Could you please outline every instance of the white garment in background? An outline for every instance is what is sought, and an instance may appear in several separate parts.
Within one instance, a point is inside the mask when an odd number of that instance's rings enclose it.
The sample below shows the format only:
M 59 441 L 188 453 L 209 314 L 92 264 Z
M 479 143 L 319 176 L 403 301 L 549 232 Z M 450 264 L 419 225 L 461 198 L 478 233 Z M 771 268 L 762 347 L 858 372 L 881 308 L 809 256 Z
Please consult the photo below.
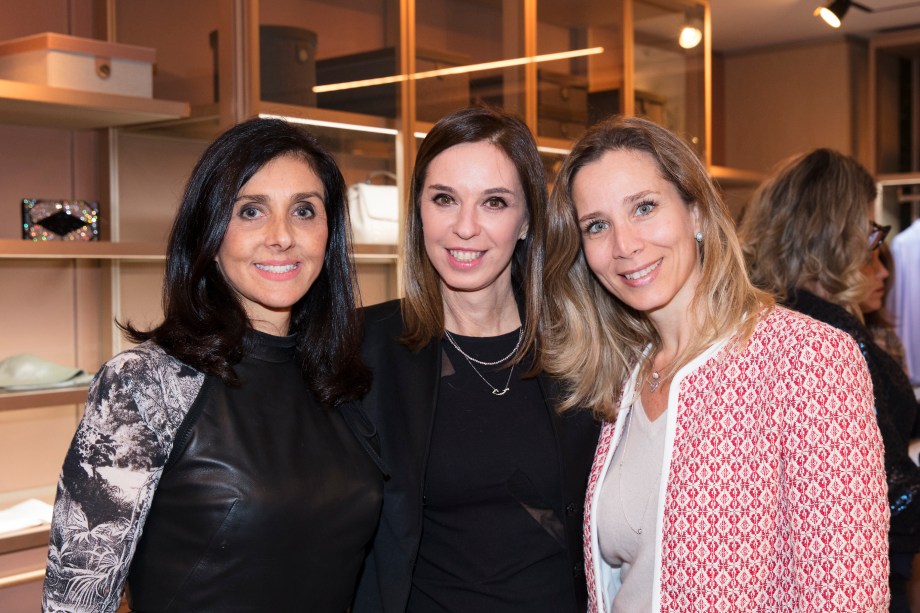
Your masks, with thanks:
M 891 248 L 895 263 L 894 283 L 887 306 L 895 321 L 895 328 L 904 346 L 907 366 L 912 385 L 920 385 L 920 218 L 909 227 L 895 236 L 891 244 Z

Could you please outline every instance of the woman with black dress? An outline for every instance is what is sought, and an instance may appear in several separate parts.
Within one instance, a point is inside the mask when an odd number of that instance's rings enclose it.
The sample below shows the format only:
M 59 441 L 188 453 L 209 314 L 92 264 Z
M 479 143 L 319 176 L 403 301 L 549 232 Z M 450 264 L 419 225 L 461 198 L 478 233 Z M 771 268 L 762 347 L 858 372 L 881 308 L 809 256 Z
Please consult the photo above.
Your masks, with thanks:
M 116 611 L 126 580 L 130 607 L 137 612 L 171 611 L 222 612 L 301 611 L 344 612 L 350 604 L 359 570 L 380 513 L 382 477 L 372 429 L 354 402 L 368 388 L 369 374 L 360 357 L 353 265 L 349 262 L 344 180 L 334 161 L 309 134 L 280 120 L 254 119 L 231 128 L 209 146 L 190 177 L 169 241 L 164 292 L 165 322 L 148 332 L 124 327 L 138 346 L 113 357 L 96 376 L 89 393 L 85 414 L 64 462 L 56 500 L 43 602 L 44 611 Z
M 787 306 L 844 331 L 856 340 L 869 368 L 873 384 L 876 416 L 883 440 L 891 522 L 889 535 L 891 612 L 909 612 L 907 589 L 914 555 L 920 550 L 920 469 L 908 457 L 908 439 L 920 435 L 920 411 L 907 375 L 897 361 L 873 341 L 859 306 L 879 290 L 878 280 L 871 277 L 871 265 L 890 228 L 875 223 L 874 204 L 877 189 L 871 174 L 853 158 L 828 149 L 820 149 L 788 159 L 758 188 L 744 217 L 740 235 L 752 278 L 757 284 L 778 294 Z
M 580 530 L 587 476 L 599 428 L 588 412 L 556 413 L 554 381 L 530 370 L 534 352 L 539 350 L 546 188 L 543 168 L 529 128 L 517 118 L 493 109 L 474 107 L 455 112 L 439 120 L 421 144 L 413 174 L 406 232 L 405 299 L 365 309 L 364 358 L 373 371 L 374 382 L 364 404 L 380 431 L 382 452 L 394 475 L 385 485 L 381 523 L 359 584 L 355 612 L 512 611 L 561 613 L 584 610 L 586 597 Z

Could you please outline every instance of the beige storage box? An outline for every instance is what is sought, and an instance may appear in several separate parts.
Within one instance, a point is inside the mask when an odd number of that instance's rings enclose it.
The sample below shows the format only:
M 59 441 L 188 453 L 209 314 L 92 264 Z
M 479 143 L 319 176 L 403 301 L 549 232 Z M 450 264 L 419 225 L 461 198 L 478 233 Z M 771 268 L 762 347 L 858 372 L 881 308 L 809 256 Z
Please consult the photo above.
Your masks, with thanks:
M 155 50 L 150 48 L 108 42 L 54 33 L 44 33 L 31 36 L 0 42 L 0 79 L 29 82 L 53 87 L 148 98 L 152 97 L 152 79 Z

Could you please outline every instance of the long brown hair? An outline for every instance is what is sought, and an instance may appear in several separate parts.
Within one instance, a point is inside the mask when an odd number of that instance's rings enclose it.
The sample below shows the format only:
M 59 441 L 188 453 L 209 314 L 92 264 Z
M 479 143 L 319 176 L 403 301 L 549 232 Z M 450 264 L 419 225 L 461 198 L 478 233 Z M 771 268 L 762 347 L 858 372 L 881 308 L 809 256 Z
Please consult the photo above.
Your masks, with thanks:
M 517 244 L 511 262 L 512 287 L 524 306 L 523 340 L 514 362 L 518 361 L 536 344 L 541 306 L 541 284 L 544 256 L 545 215 L 547 195 L 545 173 L 531 132 L 519 118 L 503 111 L 485 106 L 474 106 L 453 112 L 439 120 L 423 140 L 417 155 L 410 188 L 410 208 L 407 218 L 404 273 L 406 297 L 401 304 L 406 331 L 402 342 L 415 351 L 443 335 L 444 315 L 440 279 L 425 250 L 420 208 L 420 199 L 429 166 L 438 155 L 453 146 L 466 143 L 488 142 L 502 150 L 515 166 L 526 199 L 529 229 L 526 237 Z

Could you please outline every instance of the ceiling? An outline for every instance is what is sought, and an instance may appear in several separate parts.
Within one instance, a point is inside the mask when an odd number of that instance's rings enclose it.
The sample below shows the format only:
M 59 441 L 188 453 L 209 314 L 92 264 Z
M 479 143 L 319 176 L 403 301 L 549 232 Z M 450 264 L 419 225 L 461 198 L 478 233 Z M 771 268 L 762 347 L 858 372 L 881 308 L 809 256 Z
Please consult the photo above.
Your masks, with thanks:
M 843 18 L 841 28 L 835 30 L 813 15 L 815 8 L 826 4 L 827 0 L 710 0 L 712 27 L 712 46 L 714 51 L 726 53 L 736 52 L 773 45 L 813 41 L 837 37 L 841 34 L 868 37 L 877 32 L 914 26 L 920 27 L 920 1 L 908 8 L 892 8 L 908 4 L 907 0 L 859 0 L 859 3 L 878 12 L 868 13 L 852 6 Z

